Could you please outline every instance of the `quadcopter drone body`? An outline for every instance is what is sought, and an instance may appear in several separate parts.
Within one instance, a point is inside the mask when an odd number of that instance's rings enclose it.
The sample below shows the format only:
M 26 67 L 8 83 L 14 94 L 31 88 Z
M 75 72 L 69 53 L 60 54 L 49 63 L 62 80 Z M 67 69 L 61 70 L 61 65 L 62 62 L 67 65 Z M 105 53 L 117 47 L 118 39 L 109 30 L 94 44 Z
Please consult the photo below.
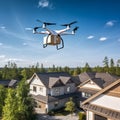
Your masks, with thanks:
M 69 30 L 70 30 L 71 25 L 77 22 L 75 21 L 68 24 L 64 24 L 61 26 L 66 26 L 66 28 L 61 30 L 51 30 L 46 27 L 48 25 L 56 25 L 56 23 L 51 23 L 43 22 L 39 20 L 36 21 L 41 22 L 43 23 L 42 27 L 37 27 L 33 28 L 33 33 L 36 34 L 44 34 L 48 35 L 44 37 L 43 40 L 43 46 L 44 48 L 48 46 L 49 45 L 57 46 L 56 47 L 57 50 L 64 48 L 64 42 L 61 36 L 64 35 L 71 35 L 75 34 L 75 31 L 79 28 L 77 27 L 76 27 L 73 29 L 71 33 L 65 32 Z M 42 28 L 46 31 L 41 31 L 39 32 L 36 30 L 40 28 Z

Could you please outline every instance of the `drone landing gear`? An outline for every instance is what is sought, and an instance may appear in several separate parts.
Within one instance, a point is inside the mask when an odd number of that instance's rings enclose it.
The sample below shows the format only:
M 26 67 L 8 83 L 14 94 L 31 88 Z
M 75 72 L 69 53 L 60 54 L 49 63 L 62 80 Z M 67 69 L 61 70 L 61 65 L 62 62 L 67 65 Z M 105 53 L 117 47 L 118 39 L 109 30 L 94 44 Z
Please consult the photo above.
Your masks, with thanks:
M 62 46 L 60 48 L 58 44 L 56 45 L 56 49 L 59 50 L 63 48 L 64 48 L 64 42 L 61 36 L 59 35 L 57 36 L 59 36 L 62 43 L 61 42 Z
M 64 48 L 64 42 L 62 38 L 60 35 L 56 36 L 56 37 L 55 36 L 51 36 L 51 34 L 50 34 L 45 38 L 45 40 L 44 40 L 43 48 L 46 48 L 48 45 L 53 45 L 54 46 L 56 45 L 56 49 L 59 50 L 61 49 Z M 60 46 L 60 45 L 62 45 Z M 52 38 L 53 37 L 53 38 Z M 55 38 L 54 37 L 55 37 Z

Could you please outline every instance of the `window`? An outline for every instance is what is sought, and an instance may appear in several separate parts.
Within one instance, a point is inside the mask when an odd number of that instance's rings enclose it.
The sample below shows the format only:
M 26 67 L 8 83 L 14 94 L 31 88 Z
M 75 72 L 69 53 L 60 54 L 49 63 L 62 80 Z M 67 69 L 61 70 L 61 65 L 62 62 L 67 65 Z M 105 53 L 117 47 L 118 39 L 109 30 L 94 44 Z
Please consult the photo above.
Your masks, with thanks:
M 82 92 L 82 97 L 88 98 L 92 95 L 90 93 Z
M 67 92 L 70 92 L 70 87 L 71 86 L 67 87 Z
M 55 93 L 59 94 L 57 93 L 59 93 L 59 89 L 56 88 L 55 91 Z
M 36 92 L 36 88 L 37 87 L 33 86 L 33 91 Z
M 41 87 L 38 89 L 42 92 L 43 92 L 43 88 Z
M 57 100 L 54 104 L 55 108 L 56 107 L 58 106 L 58 102 Z

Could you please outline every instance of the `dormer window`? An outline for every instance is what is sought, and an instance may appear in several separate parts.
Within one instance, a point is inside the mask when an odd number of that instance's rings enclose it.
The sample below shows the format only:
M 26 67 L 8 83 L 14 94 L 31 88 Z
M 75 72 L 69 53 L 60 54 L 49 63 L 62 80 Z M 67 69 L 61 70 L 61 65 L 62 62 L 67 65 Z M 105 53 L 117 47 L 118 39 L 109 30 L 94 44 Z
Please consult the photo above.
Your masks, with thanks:
M 57 93 L 59 93 L 59 89 L 56 88 L 55 91 L 55 93 L 59 94 Z
M 70 92 L 70 87 L 71 86 L 67 87 L 67 92 Z

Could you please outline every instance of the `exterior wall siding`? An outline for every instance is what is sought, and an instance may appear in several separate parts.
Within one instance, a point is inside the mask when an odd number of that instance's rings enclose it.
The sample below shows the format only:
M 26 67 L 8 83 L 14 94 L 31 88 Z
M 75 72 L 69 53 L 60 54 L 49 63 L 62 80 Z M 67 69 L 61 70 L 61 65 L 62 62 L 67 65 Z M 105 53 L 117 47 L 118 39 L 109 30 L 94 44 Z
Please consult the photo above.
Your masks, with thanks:
M 64 95 L 64 87 L 54 87 L 50 89 L 50 94 L 51 96 L 55 96 Z
M 106 95 L 100 95 L 99 97 L 90 102 L 92 104 L 103 107 L 104 109 L 104 107 L 110 109 L 112 109 L 116 111 L 120 111 L 120 98 L 119 97 L 115 97 Z
M 46 90 L 47 91 L 45 86 L 44 85 L 38 77 L 35 77 L 32 81 L 30 85 L 30 94 L 36 95 L 40 95 L 38 94 L 45 96 L 46 96 L 46 92 L 47 94 Z M 36 91 L 33 90 L 33 87 L 36 87 Z M 42 88 L 42 89 L 41 90 L 41 88 Z
M 76 88 L 75 83 L 69 83 L 68 85 L 67 83 L 64 89 L 64 93 L 67 94 L 72 93 L 76 91 Z M 67 90 L 69 86 L 70 90 L 70 91 Z
M 64 107 L 66 103 L 69 99 L 70 98 L 65 98 L 67 99 L 63 99 L 56 101 L 48 103 L 48 113 L 51 109 L 52 110 L 58 109 Z M 59 103 L 56 105 L 54 104 Z
M 92 88 L 90 89 L 96 89 L 101 90 L 101 88 L 95 84 L 88 84 L 90 83 L 84 85 L 80 88 L 87 88 L 85 89 L 90 88 L 88 89 Z
M 86 120 L 94 120 L 94 116 L 93 112 L 89 111 L 86 112 L 87 117 Z

